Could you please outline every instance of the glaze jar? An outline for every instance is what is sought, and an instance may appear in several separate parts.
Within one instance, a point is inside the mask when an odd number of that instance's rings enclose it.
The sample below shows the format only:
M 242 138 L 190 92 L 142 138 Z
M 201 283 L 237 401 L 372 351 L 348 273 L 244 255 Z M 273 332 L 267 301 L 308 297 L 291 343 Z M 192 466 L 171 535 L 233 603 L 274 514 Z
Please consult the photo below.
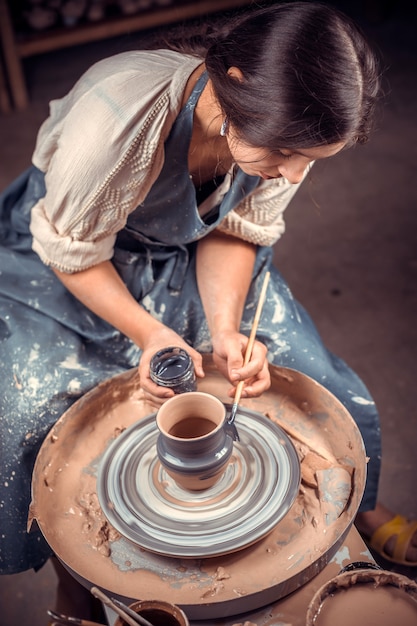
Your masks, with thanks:
M 193 362 L 189 354 L 181 348 L 177 347 L 167 347 L 154 354 L 150 363 L 150 377 L 152 381 L 161 386 L 170 388 L 177 394 L 193 391 L 197 389 L 196 379 Z
M 128 607 L 150 622 L 154 626 L 189 626 L 189 622 L 187 617 L 183 611 L 178 606 L 164 601 L 154 600 L 145 600 L 135 602 Z M 113 626 L 126 626 L 126 622 L 119 616 Z
M 175 396 L 167 400 L 157 411 L 156 421 L 159 432 L 157 440 L 157 454 L 160 462 L 170 476 L 182 487 L 189 490 L 201 490 L 206 489 L 214 485 L 223 473 L 232 453 L 233 447 L 233 440 L 229 433 L 226 422 L 226 407 L 219 399 L 210 394 L 196 391 Z

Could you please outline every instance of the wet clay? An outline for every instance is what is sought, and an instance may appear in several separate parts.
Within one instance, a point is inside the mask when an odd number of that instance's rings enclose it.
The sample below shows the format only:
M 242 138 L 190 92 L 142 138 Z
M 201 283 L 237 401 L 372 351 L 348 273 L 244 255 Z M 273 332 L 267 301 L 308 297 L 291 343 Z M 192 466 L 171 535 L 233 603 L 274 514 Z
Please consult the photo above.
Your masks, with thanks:
M 153 555 L 118 535 L 106 519 L 98 503 L 96 491 L 97 469 L 101 458 L 111 441 L 138 420 L 155 412 L 155 408 L 141 397 L 136 369 L 129 371 L 101 384 L 72 406 L 61 418 L 46 438 L 37 459 L 32 486 L 31 520 L 35 519 L 49 544 L 60 559 L 85 586 L 96 585 L 125 600 L 161 598 L 180 605 L 191 619 L 212 619 L 254 610 L 291 593 L 321 571 L 336 552 L 349 530 L 361 501 L 365 482 L 366 464 L 363 443 L 356 425 L 344 407 L 322 387 L 307 377 L 291 370 L 271 367 L 272 388 L 260 398 L 242 400 L 241 405 L 274 419 L 291 437 L 302 460 L 311 449 L 332 466 L 345 468 L 351 482 L 349 498 L 332 517 L 323 514 L 323 504 L 311 478 L 302 484 L 296 500 L 288 513 L 268 536 L 235 554 L 203 559 L 181 559 Z M 231 403 L 227 393 L 230 385 L 216 370 L 209 356 L 203 362 L 207 376 L 199 382 L 199 390 L 215 395 L 225 403 Z
M 400 626 L 417 626 L 417 602 L 403 590 L 390 585 L 376 586 L 371 583 L 360 583 L 346 589 L 339 589 L 333 594 L 328 596 L 324 601 L 317 616 L 313 622 L 314 626 L 393 626 L 394 622 Z
M 417 622 L 417 583 L 405 576 L 390 571 L 363 569 L 359 568 L 351 571 L 347 571 L 326 582 L 314 595 L 308 607 L 306 618 L 306 626 L 375 626 L 391 626 L 395 624 L 402 626 L 415 626 Z
M 182 558 L 207 558 L 231 553 L 242 549 L 264 537 L 285 517 L 298 495 L 300 484 L 300 465 L 296 450 L 289 437 L 270 420 L 261 414 L 239 407 L 236 417 L 236 424 L 239 430 L 239 442 L 234 443 L 228 432 L 222 425 L 206 437 L 180 440 L 158 434 L 153 416 L 140 420 L 124 431 L 108 448 L 103 456 L 97 479 L 97 491 L 100 504 L 108 520 L 125 537 L 137 545 L 161 555 Z M 138 475 L 142 479 L 138 489 Z M 190 489 L 201 493 L 189 493 Z M 186 396 L 176 396 L 180 400 Z

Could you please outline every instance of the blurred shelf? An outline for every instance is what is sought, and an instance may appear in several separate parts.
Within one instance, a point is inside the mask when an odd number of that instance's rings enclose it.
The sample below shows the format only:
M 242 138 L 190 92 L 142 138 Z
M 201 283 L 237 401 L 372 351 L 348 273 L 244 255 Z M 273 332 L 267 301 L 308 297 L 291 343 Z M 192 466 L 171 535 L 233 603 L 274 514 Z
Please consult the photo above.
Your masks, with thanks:
M 113 37 L 128 33 L 149 29 L 227 10 L 240 8 L 253 3 L 253 0 L 199 0 L 195 2 L 184 0 L 163 6 L 158 5 L 131 15 L 108 17 L 96 22 L 83 22 L 71 27 L 57 27 L 38 32 L 17 32 L 12 19 L 12 12 L 6 0 L 0 0 L 0 36 L 3 58 L 3 63 L 0 67 L 0 83 L 2 98 L 0 98 L 0 111 L 7 112 L 10 108 L 10 104 L 20 111 L 28 106 L 28 97 L 22 63 L 23 58 L 60 49 Z M 11 96 L 7 99 L 7 87 Z

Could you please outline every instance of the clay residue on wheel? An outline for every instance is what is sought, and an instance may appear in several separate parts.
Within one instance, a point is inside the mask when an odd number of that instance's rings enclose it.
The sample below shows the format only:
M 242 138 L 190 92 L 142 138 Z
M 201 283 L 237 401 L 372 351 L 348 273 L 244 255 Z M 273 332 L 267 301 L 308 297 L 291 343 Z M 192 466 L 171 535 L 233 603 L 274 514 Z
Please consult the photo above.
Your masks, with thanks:
M 296 373 L 272 368 L 272 388 L 260 398 L 242 401 L 241 405 L 270 417 L 292 437 L 302 460 L 308 452 L 315 452 L 330 462 L 330 467 L 343 467 L 353 479 L 349 498 L 344 509 L 332 523 L 326 525 L 318 492 L 317 468 L 310 472 L 310 480 L 303 480 L 297 498 L 288 513 L 266 537 L 237 553 L 203 559 L 183 559 L 162 557 L 146 551 L 114 533 L 97 507 L 96 470 L 101 457 L 114 437 L 140 419 L 154 412 L 155 408 L 140 398 L 137 371 L 133 370 L 103 383 L 76 403 L 65 413 L 45 440 L 37 459 L 33 480 L 32 512 L 47 540 L 59 558 L 82 579 L 126 598 L 163 598 L 187 608 L 191 617 L 200 610 L 207 619 L 224 614 L 225 606 L 230 616 L 236 604 L 240 611 L 265 604 L 265 599 L 290 593 L 322 569 L 337 549 L 351 525 L 362 497 L 365 479 L 365 455 L 357 427 L 338 402 L 317 386 Z M 199 389 L 214 394 L 226 403 L 230 402 L 227 392 L 229 385 L 214 368 L 208 356 L 204 362 L 206 377 L 199 383 Z

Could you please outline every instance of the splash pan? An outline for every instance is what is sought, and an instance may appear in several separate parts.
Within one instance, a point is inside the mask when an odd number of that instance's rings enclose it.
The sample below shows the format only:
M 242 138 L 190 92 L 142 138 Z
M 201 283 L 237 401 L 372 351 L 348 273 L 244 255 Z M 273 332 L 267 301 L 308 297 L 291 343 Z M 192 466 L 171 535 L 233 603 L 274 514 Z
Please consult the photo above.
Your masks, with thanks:
M 287 595 L 316 576 L 337 551 L 352 524 L 362 497 L 366 474 L 365 452 L 358 428 L 342 404 L 320 385 L 300 373 L 284 368 L 271 367 L 271 388 L 259 398 L 241 400 L 237 423 L 242 439 L 229 468 L 213 492 L 199 495 L 207 501 L 184 505 L 188 500 L 167 481 L 155 459 L 151 416 L 156 409 L 141 397 L 137 369 L 128 371 L 102 383 L 83 396 L 59 419 L 42 444 L 33 473 L 31 514 L 56 555 L 72 574 L 89 589 L 93 584 L 129 603 L 133 600 L 162 598 L 181 607 L 191 620 L 210 620 L 255 610 Z M 301 485 L 292 504 L 285 514 L 297 482 L 291 449 L 281 434 L 277 437 L 273 425 L 280 427 L 291 440 L 300 459 L 310 458 L 319 452 L 331 465 L 330 478 L 338 478 L 341 469 L 351 468 L 351 492 L 344 505 L 334 516 L 328 498 L 320 499 L 301 461 Z M 231 401 L 227 394 L 230 386 L 207 355 L 204 360 L 205 378 L 199 382 L 199 390 L 215 395 L 226 404 Z M 220 548 L 210 536 L 214 531 L 216 514 L 222 517 L 216 528 L 237 526 L 247 547 L 242 547 L 237 534 L 217 536 Z M 191 549 L 180 529 L 183 523 L 189 528 L 194 506 L 202 538 L 190 531 Z M 165 541 L 168 552 L 198 554 L 192 559 L 159 553 L 158 540 Z M 263 526 L 259 539 L 249 512 L 251 506 L 259 509 L 254 516 Z M 140 535 L 127 538 L 127 525 Z M 274 501 L 273 508 L 264 498 L 264 490 Z M 145 525 L 147 548 L 142 547 Z M 336 503 L 341 491 L 336 481 Z M 155 531 L 159 539 L 149 540 Z M 218 556 L 207 554 L 227 551 Z
M 288 511 L 297 495 L 300 481 L 300 463 L 294 446 L 284 431 L 263 415 L 247 410 L 240 410 L 235 420 L 241 442 L 235 442 L 232 457 L 223 475 L 214 486 L 203 491 L 193 492 L 181 488 L 163 469 L 157 457 L 156 444 L 158 433 L 154 414 L 139 421 L 122 433 L 107 450 L 99 469 L 97 481 L 97 491 L 102 510 L 109 521 L 122 535 L 136 544 L 157 553 L 178 557 L 209 557 L 236 551 L 253 543 L 270 532 Z

